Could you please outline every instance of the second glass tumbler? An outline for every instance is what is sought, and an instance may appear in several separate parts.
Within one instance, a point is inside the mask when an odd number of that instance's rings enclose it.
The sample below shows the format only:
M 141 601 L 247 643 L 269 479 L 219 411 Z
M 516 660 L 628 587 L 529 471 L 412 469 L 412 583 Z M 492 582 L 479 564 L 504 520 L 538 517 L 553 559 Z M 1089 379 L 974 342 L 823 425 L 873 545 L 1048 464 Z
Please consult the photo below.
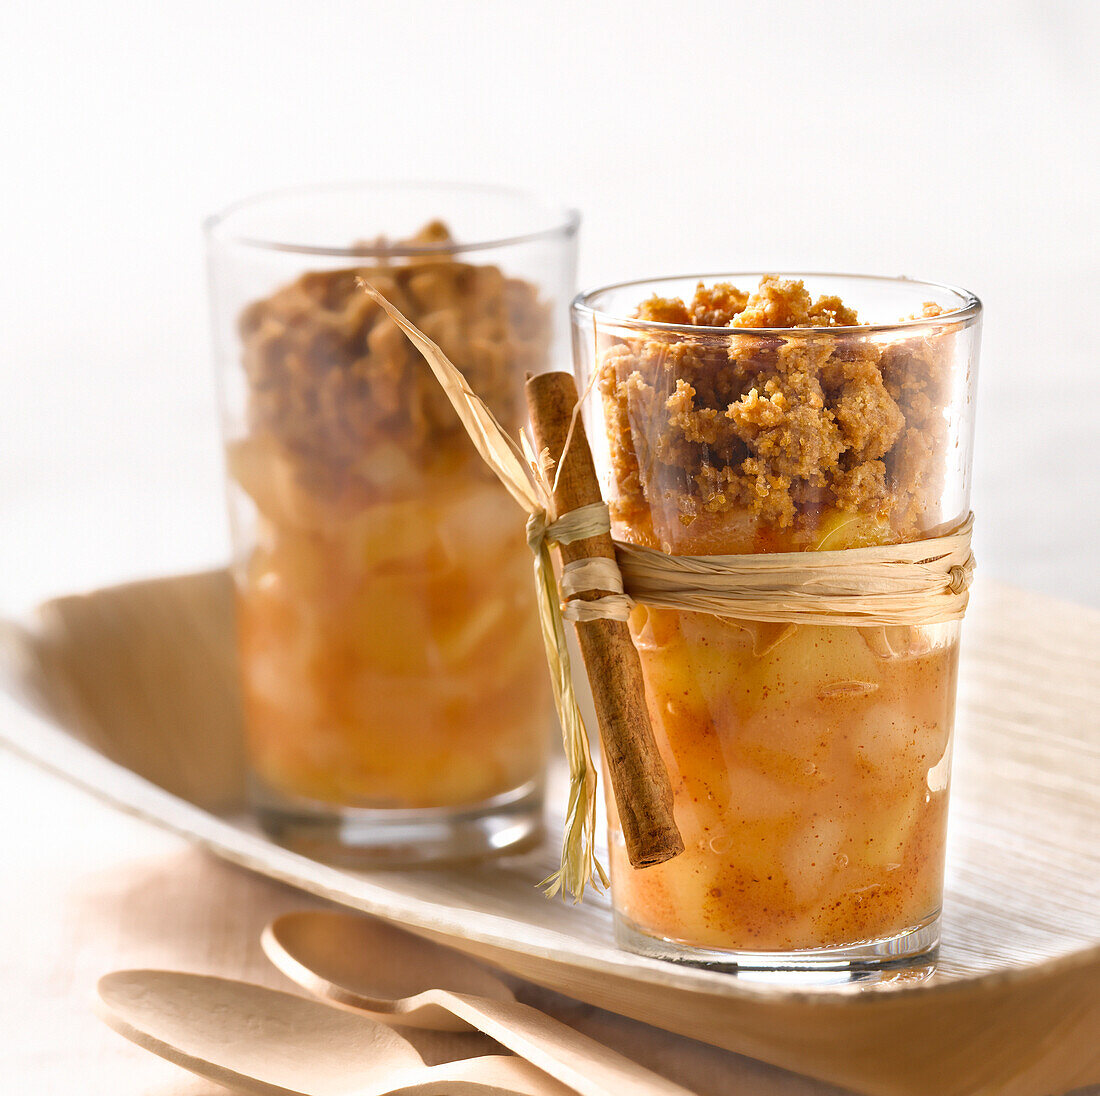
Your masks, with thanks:
M 221 381 L 234 539 L 240 661 L 254 804 L 263 826 L 286 844 L 320 858 L 390 864 L 476 858 L 528 843 L 540 832 L 544 767 L 552 734 L 546 668 L 532 592 L 530 555 L 515 505 L 482 463 L 423 359 L 357 284 L 366 278 L 443 348 L 512 434 L 524 421 L 523 374 L 549 368 L 567 352 L 566 306 L 573 287 L 577 217 L 517 193 L 490 188 L 402 184 L 325 187 L 271 195 L 236 205 L 207 225 L 215 343 Z

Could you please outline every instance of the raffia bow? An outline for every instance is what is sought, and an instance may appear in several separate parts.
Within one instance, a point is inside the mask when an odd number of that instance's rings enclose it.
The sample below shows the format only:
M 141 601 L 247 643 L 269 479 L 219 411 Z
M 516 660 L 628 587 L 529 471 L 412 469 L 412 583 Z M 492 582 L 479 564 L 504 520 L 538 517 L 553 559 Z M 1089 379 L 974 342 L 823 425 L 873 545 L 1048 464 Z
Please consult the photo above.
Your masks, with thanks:
M 559 594 L 549 547 L 554 543 L 566 543 L 609 530 L 609 521 L 606 504 L 584 507 L 561 516 L 555 513 L 548 455 L 536 456 L 523 434 L 524 449 L 508 435 L 494 415 L 440 348 L 367 282 L 361 279 L 359 284 L 416 346 L 439 382 L 483 460 L 528 515 L 527 538 L 533 553 L 538 612 L 556 709 L 562 728 L 563 744 L 570 771 L 569 796 L 559 870 L 541 883 L 549 896 L 567 891 L 579 902 L 587 885 L 606 886 L 609 880 L 595 856 L 596 775 L 583 718 L 577 704 Z M 615 576 L 617 584 L 604 588 L 622 590 L 621 579 Z

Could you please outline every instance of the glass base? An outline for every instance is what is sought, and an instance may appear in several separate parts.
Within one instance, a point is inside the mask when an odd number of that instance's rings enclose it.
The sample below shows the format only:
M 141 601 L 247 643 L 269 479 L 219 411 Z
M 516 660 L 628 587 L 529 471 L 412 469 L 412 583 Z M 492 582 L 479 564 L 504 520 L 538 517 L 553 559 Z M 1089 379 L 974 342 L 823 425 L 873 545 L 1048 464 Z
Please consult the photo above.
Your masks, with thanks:
M 254 780 L 250 795 L 261 827 L 270 837 L 291 850 L 321 861 L 362 868 L 391 868 L 449 864 L 478 861 L 506 853 L 524 852 L 538 844 L 543 838 L 543 787 L 541 781 L 532 781 L 512 791 L 475 804 L 453 807 L 406 809 L 387 809 L 350 807 L 278 795 Z
M 934 953 L 940 941 L 940 912 L 936 912 L 921 924 L 891 937 L 833 947 L 802 949 L 787 951 L 742 951 L 696 947 L 647 934 L 619 913 L 615 915 L 616 943 L 624 949 L 647 957 L 697 966 L 712 970 L 729 972 L 761 981 L 796 981 L 814 984 L 861 981 L 918 981 L 931 975 L 934 968 Z

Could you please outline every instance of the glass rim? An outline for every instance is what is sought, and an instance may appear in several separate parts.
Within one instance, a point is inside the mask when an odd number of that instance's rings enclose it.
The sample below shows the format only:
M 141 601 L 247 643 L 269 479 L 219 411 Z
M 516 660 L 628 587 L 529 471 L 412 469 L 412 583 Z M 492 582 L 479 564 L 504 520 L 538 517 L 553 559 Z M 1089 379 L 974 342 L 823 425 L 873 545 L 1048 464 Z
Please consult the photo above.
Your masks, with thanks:
M 966 323 L 976 319 L 982 313 L 982 303 L 975 294 L 952 284 L 916 279 L 904 275 L 890 276 L 833 272 L 781 272 L 744 271 L 658 276 L 612 283 L 578 293 L 570 304 L 573 318 L 581 317 L 605 326 L 637 331 L 654 331 L 697 336 L 763 335 L 789 337 L 793 335 L 850 335 L 887 332 L 907 328 Z M 959 307 L 936 316 L 909 318 L 882 324 L 782 327 L 740 327 L 676 324 L 619 315 L 596 308 L 591 302 L 602 294 L 637 287 L 641 293 L 646 286 L 668 281 L 727 282 L 761 277 L 765 273 L 781 279 L 841 279 L 929 288 L 954 294 L 962 302 Z
M 268 251 L 336 257 L 381 259 L 442 254 L 450 255 L 501 248 L 559 236 L 567 238 L 577 233 L 581 220 L 579 209 L 543 201 L 535 192 L 505 185 L 427 180 L 394 179 L 315 183 L 271 189 L 243 197 L 204 219 L 202 223 L 203 231 L 209 243 L 226 243 Z M 455 194 L 492 195 L 523 200 L 545 211 L 548 225 L 534 230 L 488 239 L 460 242 L 363 244 L 341 247 L 300 244 L 254 235 L 235 235 L 228 230 L 235 214 L 281 199 L 358 191 L 370 192 L 399 189 Z

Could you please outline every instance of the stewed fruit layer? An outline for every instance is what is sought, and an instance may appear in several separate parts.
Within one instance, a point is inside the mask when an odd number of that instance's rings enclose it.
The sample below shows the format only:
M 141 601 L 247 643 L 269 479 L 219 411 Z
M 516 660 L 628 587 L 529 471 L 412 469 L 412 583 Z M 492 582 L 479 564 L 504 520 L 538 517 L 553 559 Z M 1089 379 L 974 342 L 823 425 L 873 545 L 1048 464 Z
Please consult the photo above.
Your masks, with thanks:
M 958 646 L 949 637 L 954 625 L 863 631 L 847 627 L 755 625 L 700 614 L 636 608 L 631 624 L 644 672 L 655 732 L 672 781 L 676 816 L 687 850 L 664 865 L 634 871 L 627 861 L 612 809 L 611 853 L 616 909 L 646 934 L 699 947 L 755 951 L 789 951 L 886 938 L 927 921 L 939 910 Z
M 433 482 L 432 489 L 404 502 L 378 503 L 343 513 L 298 490 L 292 478 L 275 474 L 266 486 L 258 480 L 278 468 L 276 460 L 250 461 L 238 450 L 235 462 L 248 478 L 249 494 L 268 509 L 282 499 L 278 522 L 260 514 L 256 547 L 238 572 L 238 618 L 245 710 L 253 768 L 262 782 L 282 795 L 363 807 L 434 807 L 478 803 L 537 778 L 545 764 L 549 725 L 545 664 L 531 590 L 530 558 L 514 503 L 495 483 L 474 481 L 462 475 Z

